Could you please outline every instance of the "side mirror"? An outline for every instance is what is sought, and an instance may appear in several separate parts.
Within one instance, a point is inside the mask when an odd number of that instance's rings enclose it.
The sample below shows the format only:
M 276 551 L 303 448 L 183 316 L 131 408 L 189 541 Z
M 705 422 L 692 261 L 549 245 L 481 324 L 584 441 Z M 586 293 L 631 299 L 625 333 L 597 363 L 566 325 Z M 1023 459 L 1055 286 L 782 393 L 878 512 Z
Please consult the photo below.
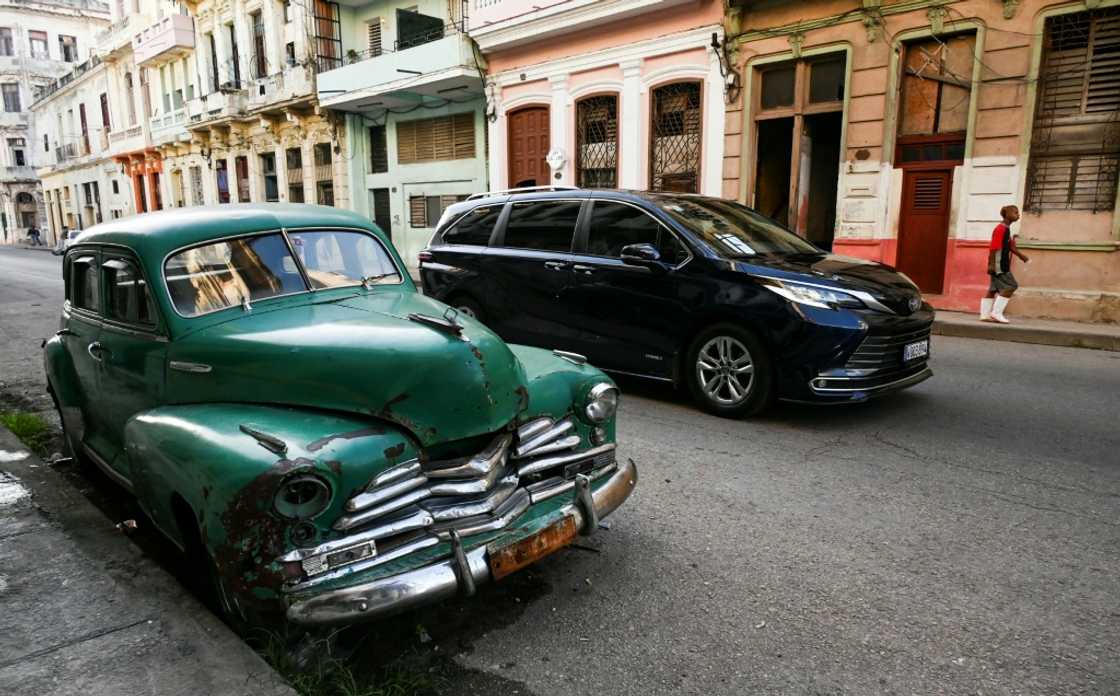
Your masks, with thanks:
M 659 266 L 660 254 L 656 247 L 652 244 L 648 243 L 640 243 L 623 246 L 620 252 L 620 258 L 625 264 L 647 267 Z

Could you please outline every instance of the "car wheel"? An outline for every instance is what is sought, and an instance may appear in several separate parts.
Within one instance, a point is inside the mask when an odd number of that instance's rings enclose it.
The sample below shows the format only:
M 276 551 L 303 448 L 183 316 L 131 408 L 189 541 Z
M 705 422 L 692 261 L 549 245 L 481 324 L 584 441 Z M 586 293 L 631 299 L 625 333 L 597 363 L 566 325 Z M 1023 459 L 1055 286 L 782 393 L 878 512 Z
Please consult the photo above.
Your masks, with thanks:
M 197 526 L 185 503 L 180 507 L 176 506 L 175 515 L 182 537 L 187 561 L 192 571 L 187 576 L 192 578 L 194 589 L 208 607 L 232 629 L 242 637 L 248 633 L 249 624 L 239 604 L 223 580 L 215 562 L 203 543 Z
M 465 296 L 458 296 L 451 299 L 448 303 L 459 312 L 480 322 L 484 322 L 484 314 L 482 308 L 479 303 L 472 298 Z
M 687 354 L 685 369 L 688 384 L 694 398 L 704 410 L 723 417 L 738 418 L 756 414 L 770 403 L 772 391 L 772 372 L 769 354 L 762 342 L 749 331 L 732 324 L 719 324 L 706 329 L 697 336 Z

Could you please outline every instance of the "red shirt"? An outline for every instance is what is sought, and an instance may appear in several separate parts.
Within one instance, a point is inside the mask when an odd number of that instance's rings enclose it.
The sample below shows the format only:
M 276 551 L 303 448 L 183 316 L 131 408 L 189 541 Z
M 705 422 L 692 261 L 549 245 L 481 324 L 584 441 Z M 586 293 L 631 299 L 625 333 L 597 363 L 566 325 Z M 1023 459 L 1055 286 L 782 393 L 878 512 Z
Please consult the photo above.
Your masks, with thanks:
M 1010 271 L 1010 262 L 1011 252 L 1014 247 L 1014 242 L 1010 232 L 1009 226 L 1002 222 L 994 228 L 990 244 L 990 250 L 1000 252 L 997 269 L 1001 273 Z

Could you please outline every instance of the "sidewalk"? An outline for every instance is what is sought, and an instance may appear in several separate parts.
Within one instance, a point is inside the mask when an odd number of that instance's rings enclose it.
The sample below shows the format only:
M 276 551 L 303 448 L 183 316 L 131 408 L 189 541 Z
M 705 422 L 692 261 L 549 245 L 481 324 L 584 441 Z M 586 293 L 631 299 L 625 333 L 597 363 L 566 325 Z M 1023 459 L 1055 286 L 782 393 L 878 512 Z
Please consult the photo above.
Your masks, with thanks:
M 1005 325 L 979 321 L 975 314 L 937 310 L 933 333 L 939 335 L 1039 344 L 1056 346 L 1090 348 L 1111 351 L 1120 351 L 1120 324 L 1090 324 L 1075 322 L 1009 317 L 1012 323 Z
M 6 430 L 0 427 L 0 693 L 7 695 L 183 695 L 254 694 L 295 696 L 267 664 L 159 567 L 149 560 L 96 509 L 53 470 L 30 453 Z

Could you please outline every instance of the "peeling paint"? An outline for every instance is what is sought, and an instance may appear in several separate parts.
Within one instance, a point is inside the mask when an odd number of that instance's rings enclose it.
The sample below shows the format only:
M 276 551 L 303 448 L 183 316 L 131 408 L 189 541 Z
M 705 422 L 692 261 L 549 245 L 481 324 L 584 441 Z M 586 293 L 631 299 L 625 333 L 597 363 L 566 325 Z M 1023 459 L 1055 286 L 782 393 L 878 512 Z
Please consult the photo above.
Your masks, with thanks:
M 339 439 L 347 440 L 382 434 L 386 431 L 383 428 L 374 426 L 351 431 L 329 435 L 315 440 L 307 445 L 306 450 L 313 452 L 318 451 L 334 440 Z

